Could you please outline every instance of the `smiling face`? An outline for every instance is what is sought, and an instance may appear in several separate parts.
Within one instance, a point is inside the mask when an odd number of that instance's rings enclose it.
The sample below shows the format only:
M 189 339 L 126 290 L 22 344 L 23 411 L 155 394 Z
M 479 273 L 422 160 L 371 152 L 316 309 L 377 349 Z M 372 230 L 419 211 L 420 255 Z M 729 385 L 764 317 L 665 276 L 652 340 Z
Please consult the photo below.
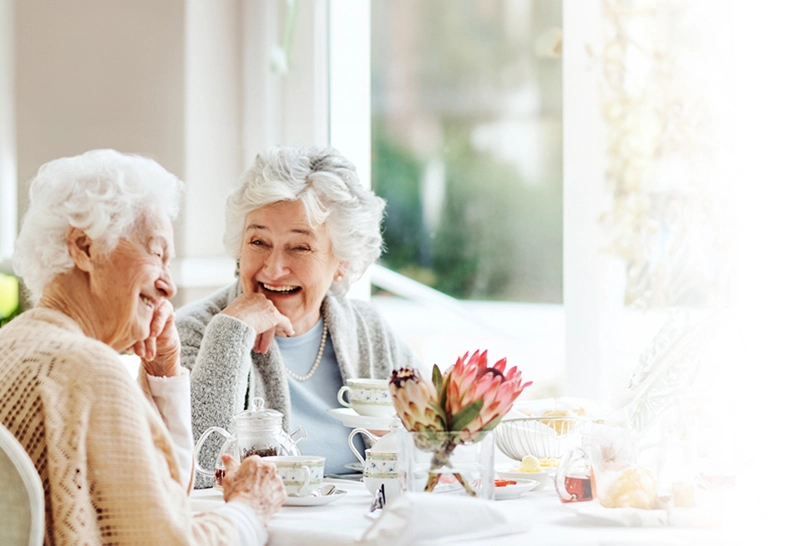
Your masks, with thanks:
M 244 293 L 257 292 L 263 294 L 274 303 L 278 310 L 292 322 L 296 336 L 311 329 L 319 321 L 321 304 L 336 275 L 344 273 L 345 267 L 333 254 L 330 238 L 325 225 L 315 228 L 310 225 L 302 203 L 298 201 L 282 201 L 251 211 L 246 217 L 240 259 L 240 276 Z
M 176 292 L 169 271 L 169 262 L 173 253 L 173 233 L 171 223 L 165 215 L 153 215 L 140 222 L 138 228 L 127 238 L 121 239 L 115 249 L 109 253 L 96 257 L 91 279 L 91 291 L 99 303 L 95 310 L 100 339 L 118 350 L 126 350 L 135 342 L 148 338 L 155 308 L 165 299 L 171 298 Z

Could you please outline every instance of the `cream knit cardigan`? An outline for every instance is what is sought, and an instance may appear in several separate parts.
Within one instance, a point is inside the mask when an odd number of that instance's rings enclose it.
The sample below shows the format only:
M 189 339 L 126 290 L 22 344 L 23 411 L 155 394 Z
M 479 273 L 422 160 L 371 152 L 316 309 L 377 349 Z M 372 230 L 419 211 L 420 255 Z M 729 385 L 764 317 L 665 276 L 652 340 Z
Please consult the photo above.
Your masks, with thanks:
M 0 330 L 0 420 L 25 448 L 39 472 L 45 491 L 46 526 L 45 545 L 135 544 L 166 545 L 237 544 L 238 533 L 234 523 L 224 515 L 212 512 L 192 515 L 187 492 L 180 482 L 179 469 L 168 432 L 149 396 L 146 379 L 138 388 L 111 347 L 86 336 L 72 319 L 54 310 L 36 308 L 21 315 Z

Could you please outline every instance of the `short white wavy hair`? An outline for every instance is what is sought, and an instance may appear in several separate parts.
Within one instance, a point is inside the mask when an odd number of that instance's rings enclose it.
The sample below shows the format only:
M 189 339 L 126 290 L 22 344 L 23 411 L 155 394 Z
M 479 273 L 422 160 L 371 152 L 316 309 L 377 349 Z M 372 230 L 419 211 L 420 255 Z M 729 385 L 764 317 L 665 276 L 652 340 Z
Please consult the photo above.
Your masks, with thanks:
M 360 184 L 354 165 L 337 150 L 329 147 L 286 147 L 270 148 L 258 154 L 252 166 L 242 175 L 239 185 L 227 198 L 224 245 L 229 255 L 238 260 L 240 256 L 246 216 L 253 210 L 282 201 L 300 201 L 303 205 L 310 224 L 316 228 L 325 224 L 331 239 L 333 253 L 337 260 L 348 263 L 347 270 L 342 280 L 332 284 L 330 291 L 343 296 L 351 286 L 382 253 L 383 243 L 380 227 L 386 202 Z
M 78 156 L 57 159 L 43 165 L 31 182 L 29 191 L 30 201 L 17 239 L 13 258 L 15 271 L 23 280 L 32 300 L 38 301 L 44 289 L 57 275 L 69 271 L 74 265 L 65 241 L 69 226 L 81 229 L 98 245 L 101 252 L 110 252 L 116 247 L 120 239 L 128 237 L 148 215 L 162 211 L 173 221 L 179 210 L 184 183 L 152 159 L 105 149 L 90 151 Z

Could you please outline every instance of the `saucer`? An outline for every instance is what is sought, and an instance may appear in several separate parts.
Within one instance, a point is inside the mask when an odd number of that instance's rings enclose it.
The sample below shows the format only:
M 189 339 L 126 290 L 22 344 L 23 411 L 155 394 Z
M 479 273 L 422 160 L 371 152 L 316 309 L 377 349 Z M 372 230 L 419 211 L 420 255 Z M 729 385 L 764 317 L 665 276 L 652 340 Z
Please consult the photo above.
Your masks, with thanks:
M 359 462 L 352 462 L 354 463 L 350 463 L 344 464 L 345 468 L 358 472 L 363 473 L 363 465 Z
M 495 500 L 501 500 L 517 498 L 523 494 L 538 488 L 539 482 L 540 481 L 528 479 L 518 479 L 516 484 L 499 487 L 494 488 Z
M 287 496 L 283 506 L 317 506 L 326 505 L 339 499 L 346 495 L 347 491 L 340 489 L 336 489 L 333 494 L 322 496 L 316 496 L 293 497 Z
M 364 428 L 370 430 L 390 430 L 389 426 L 393 416 L 384 417 L 366 416 L 360 415 L 350 408 L 332 408 L 326 410 L 329 414 L 341 422 L 344 426 L 352 428 Z
M 538 483 L 537 484 L 534 490 L 540 490 L 548 487 L 552 487 L 554 483 L 553 478 L 557 469 L 553 468 L 554 469 L 537 472 L 515 472 L 508 469 L 501 470 L 496 469 L 495 473 L 498 478 L 507 479 L 518 481 L 523 480 L 523 481 L 532 480 Z M 511 467 L 515 469 L 519 467 Z

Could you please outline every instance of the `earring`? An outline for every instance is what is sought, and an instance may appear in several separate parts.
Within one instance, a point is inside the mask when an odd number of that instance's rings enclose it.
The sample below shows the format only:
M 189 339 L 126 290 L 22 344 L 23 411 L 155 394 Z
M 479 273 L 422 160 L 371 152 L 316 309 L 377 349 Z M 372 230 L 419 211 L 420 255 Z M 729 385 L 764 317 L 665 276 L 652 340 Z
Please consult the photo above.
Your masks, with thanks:
M 336 275 L 334 279 L 337 282 L 341 282 L 343 280 L 343 276 L 340 274 L 338 275 Z

